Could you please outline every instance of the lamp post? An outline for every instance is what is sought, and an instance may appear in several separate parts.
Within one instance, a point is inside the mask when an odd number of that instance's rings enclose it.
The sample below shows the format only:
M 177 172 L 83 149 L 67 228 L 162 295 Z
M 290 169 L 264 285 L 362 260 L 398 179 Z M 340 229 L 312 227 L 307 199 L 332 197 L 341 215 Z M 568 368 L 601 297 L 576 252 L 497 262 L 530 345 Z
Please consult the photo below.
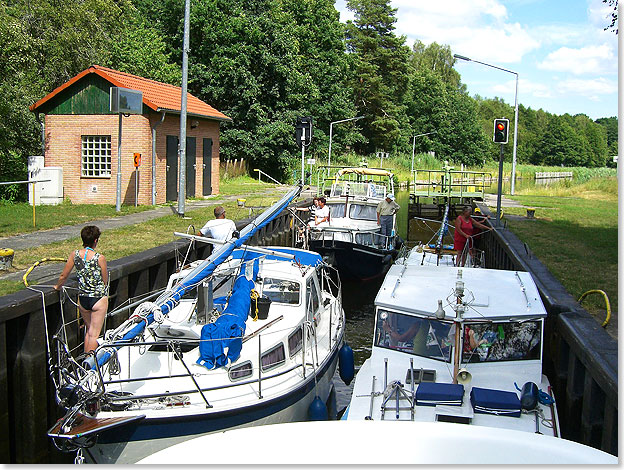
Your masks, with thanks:
M 331 150 L 332 146 L 333 126 L 335 124 L 350 121 L 358 120 L 364 118 L 364 116 L 357 116 L 359 117 L 355 117 L 337 121 L 331 122 L 330 125 L 329 147 L 328 160 L 328 167 L 331 166 Z
M 412 151 L 411 168 L 411 173 L 413 176 L 414 166 L 415 146 L 415 141 L 416 137 L 419 137 L 437 133 L 437 131 L 433 131 L 431 132 L 425 133 L 413 136 L 413 147 Z
M 475 60 L 469 58 L 458 54 L 453 54 L 454 58 L 477 63 L 513 74 L 516 76 L 515 96 L 514 127 L 514 136 L 513 149 L 512 166 L 511 187 L 510 191 L 511 195 L 514 195 L 515 187 L 516 153 L 517 153 L 517 140 L 518 118 L 518 73 L 510 70 L 489 64 Z

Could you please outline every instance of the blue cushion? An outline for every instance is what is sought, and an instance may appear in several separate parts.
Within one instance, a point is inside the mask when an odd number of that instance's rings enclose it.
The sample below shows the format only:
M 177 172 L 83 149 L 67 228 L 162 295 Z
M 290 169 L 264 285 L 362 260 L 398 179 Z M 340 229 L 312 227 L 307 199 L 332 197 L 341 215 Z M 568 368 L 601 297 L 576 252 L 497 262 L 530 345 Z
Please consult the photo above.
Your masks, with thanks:
M 440 404 L 444 404 L 461 406 L 463 401 L 464 387 L 462 384 L 441 383 L 434 383 L 424 382 L 419 384 L 416 394 L 416 404 L 421 405 L 434 406 Z
M 475 387 L 473 387 L 470 395 L 473 408 L 475 413 L 492 414 L 516 417 L 520 417 L 521 411 L 521 404 L 517 394 L 513 392 Z

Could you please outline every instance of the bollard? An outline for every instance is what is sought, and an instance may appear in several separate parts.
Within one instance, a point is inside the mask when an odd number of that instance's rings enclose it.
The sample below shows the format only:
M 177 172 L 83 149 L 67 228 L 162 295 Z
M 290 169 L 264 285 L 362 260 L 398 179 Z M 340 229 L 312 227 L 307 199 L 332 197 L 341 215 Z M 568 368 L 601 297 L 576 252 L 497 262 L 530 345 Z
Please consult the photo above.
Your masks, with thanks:
M 14 250 L 7 248 L 2 248 L 4 249 L 0 249 L 0 270 L 7 270 L 12 267 L 12 263 L 14 256 Z

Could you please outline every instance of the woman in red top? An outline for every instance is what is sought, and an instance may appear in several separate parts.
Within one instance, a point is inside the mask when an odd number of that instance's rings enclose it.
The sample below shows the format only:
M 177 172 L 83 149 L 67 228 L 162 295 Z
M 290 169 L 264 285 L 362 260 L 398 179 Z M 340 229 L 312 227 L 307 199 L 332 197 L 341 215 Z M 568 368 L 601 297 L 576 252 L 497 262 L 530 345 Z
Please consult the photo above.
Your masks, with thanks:
M 490 228 L 471 218 L 472 206 L 465 206 L 461 214 L 457 218 L 455 222 L 454 243 L 454 250 L 458 251 L 457 266 L 464 266 L 468 252 L 469 250 L 472 258 L 474 256 L 472 236 L 475 234 L 475 227 L 481 228 L 483 230 L 489 230 Z M 465 246 L 468 241 L 468 250 L 465 250 Z

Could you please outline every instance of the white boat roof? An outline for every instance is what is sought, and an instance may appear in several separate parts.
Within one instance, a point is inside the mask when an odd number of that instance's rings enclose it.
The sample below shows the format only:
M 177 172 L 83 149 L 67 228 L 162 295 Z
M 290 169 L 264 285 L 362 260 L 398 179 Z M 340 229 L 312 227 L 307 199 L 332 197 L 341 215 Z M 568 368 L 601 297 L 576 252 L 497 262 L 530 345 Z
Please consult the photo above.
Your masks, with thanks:
M 586 445 L 559 438 L 499 428 L 477 427 L 467 428 L 465 424 L 430 422 L 363 421 L 320 421 L 289 423 L 233 429 L 188 440 L 154 453 L 138 462 L 144 464 L 207 464 L 215 465 L 232 464 L 305 464 L 314 466 L 327 465 L 351 465 L 434 464 L 617 464 L 617 457 Z M 302 446 L 306 436 L 314 436 L 315 451 L 307 453 Z
M 462 278 L 465 288 L 464 302 L 468 304 L 464 316 L 465 320 L 491 320 L 516 318 L 523 319 L 543 317 L 547 314 L 534 281 L 528 272 L 475 268 L 461 268 L 449 266 L 421 265 L 408 264 L 404 265 L 395 264 L 389 270 L 375 300 L 375 306 L 396 311 L 420 315 L 433 316 L 438 308 L 438 300 L 441 300 L 447 319 L 456 319 L 456 313 L 450 304 L 455 304 L 455 298 L 452 294 L 458 278 L 458 271 L 462 270 Z

